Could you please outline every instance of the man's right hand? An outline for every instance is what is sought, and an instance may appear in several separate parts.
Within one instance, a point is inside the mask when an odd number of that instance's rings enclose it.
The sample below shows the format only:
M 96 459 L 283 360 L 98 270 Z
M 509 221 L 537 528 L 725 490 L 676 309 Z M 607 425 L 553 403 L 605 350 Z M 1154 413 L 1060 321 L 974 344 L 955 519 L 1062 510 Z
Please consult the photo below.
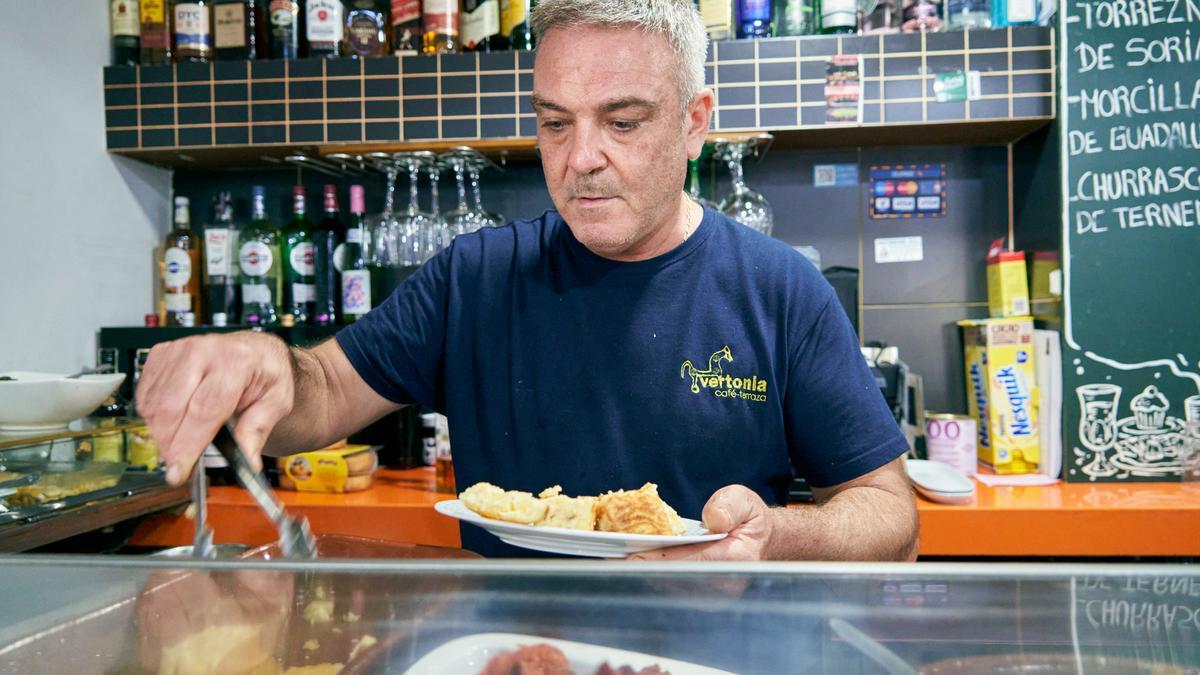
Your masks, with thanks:
M 222 424 L 234 419 L 233 435 L 255 468 L 261 468 L 261 453 L 272 431 L 280 420 L 291 412 L 295 399 L 294 373 L 289 347 L 277 336 L 247 331 L 230 334 L 197 336 L 156 345 L 151 351 L 136 392 L 137 413 L 147 422 L 167 471 L 167 481 L 173 485 L 182 485 Z

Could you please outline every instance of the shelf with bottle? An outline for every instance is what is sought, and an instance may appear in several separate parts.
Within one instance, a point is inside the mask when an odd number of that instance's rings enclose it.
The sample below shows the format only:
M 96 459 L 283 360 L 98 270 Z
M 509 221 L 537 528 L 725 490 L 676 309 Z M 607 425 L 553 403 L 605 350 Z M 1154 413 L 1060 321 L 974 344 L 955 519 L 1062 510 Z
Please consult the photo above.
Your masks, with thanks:
M 436 0 L 208 0 L 110 0 L 110 35 L 113 65 L 147 65 L 252 59 L 351 58 L 481 51 L 530 50 L 534 43 L 528 19 L 533 0 Z
M 530 101 L 534 55 L 529 52 L 494 52 L 426 57 L 277 61 L 247 61 L 108 68 L 103 75 L 108 150 L 168 166 L 264 164 L 301 150 L 313 155 L 386 149 L 441 148 L 466 143 L 495 154 L 530 152 L 537 132 Z M 1053 30 L 1035 26 L 1017 26 L 1001 30 L 795 37 L 714 42 L 706 66 L 707 85 L 715 92 L 713 132 L 770 131 L 787 144 L 832 146 L 1003 142 L 1017 138 L 1055 117 L 1056 89 Z

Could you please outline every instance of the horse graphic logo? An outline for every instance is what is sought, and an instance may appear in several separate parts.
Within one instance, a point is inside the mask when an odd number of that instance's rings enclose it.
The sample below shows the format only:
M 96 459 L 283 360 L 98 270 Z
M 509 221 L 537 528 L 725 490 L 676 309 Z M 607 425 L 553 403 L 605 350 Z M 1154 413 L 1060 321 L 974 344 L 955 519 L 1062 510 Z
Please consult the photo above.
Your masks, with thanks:
M 699 382 L 701 378 L 719 378 L 723 373 L 721 366 L 721 360 L 732 362 L 733 358 L 729 346 L 727 345 L 713 353 L 709 358 L 707 370 L 697 370 L 691 360 L 685 360 L 681 366 L 680 377 L 691 376 L 691 392 L 700 394 Z

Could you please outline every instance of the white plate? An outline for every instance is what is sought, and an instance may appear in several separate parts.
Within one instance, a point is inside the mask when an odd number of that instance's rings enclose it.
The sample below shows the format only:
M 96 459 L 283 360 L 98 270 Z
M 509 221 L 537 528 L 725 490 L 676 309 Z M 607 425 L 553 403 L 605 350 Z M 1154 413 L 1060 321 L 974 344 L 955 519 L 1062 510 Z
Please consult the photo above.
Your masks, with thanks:
M 447 642 L 428 653 L 406 671 L 405 675 L 474 675 L 482 671 L 491 658 L 503 651 L 513 651 L 521 645 L 547 644 L 556 647 L 563 652 L 574 672 L 589 675 L 596 672 L 606 660 L 613 669 L 626 665 L 638 670 L 657 664 L 659 668 L 674 675 L 733 675 L 729 672 L 683 662 L 609 647 L 528 635 L 500 633 L 485 633 L 458 638 Z
M 685 535 L 647 535 L 575 530 L 563 528 L 524 525 L 487 518 L 470 510 L 459 500 L 449 500 L 436 503 L 435 508 L 439 513 L 482 527 L 505 542 L 514 546 L 545 552 L 588 557 L 618 558 L 639 552 L 666 547 L 719 540 L 725 537 L 726 533 L 710 533 L 698 520 L 682 519 L 686 529 Z
M 15 379 L 11 381 L 0 381 L 0 430 L 26 432 L 63 428 L 71 421 L 84 416 L 96 409 L 126 378 L 122 373 L 86 375 L 68 380 L 64 374 L 28 372 L 0 372 Z

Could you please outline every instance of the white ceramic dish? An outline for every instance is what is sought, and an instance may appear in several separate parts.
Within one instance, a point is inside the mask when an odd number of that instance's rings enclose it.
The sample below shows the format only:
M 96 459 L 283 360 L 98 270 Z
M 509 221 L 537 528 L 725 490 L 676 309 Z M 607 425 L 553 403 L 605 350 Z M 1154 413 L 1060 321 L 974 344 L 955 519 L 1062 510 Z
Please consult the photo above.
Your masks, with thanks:
M 906 461 L 907 472 L 914 486 L 920 494 L 931 501 L 950 504 L 970 503 L 974 499 L 975 489 L 974 482 L 951 466 L 937 461 L 910 459 Z
M 582 675 L 593 675 L 605 661 L 614 669 L 627 665 L 637 670 L 657 664 L 661 670 L 669 672 L 673 675 L 733 675 L 729 672 L 670 659 L 608 647 L 570 641 L 551 639 L 530 635 L 499 633 L 485 633 L 458 638 L 447 642 L 428 653 L 406 671 L 404 675 L 474 675 L 482 671 L 491 658 L 503 651 L 513 651 L 521 645 L 547 644 L 556 647 L 564 653 L 573 671 Z
M 589 531 L 523 525 L 486 518 L 470 510 L 458 500 L 449 500 L 436 503 L 435 508 L 439 513 L 482 527 L 510 545 L 545 552 L 588 557 L 619 558 L 635 553 L 659 548 L 719 540 L 725 537 L 725 533 L 709 533 L 698 520 L 682 519 L 687 529 L 685 535 L 671 536 L 647 535 Z
M 12 432 L 28 432 L 58 429 L 96 409 L 124 381 L 125 375 L 120 373 L 88 375 L 69 380 L 62 374 L 16 371 L 12 372 L 0 372 L 0 376 L 12 377 L 12 381 L 0 381 L 0 430 Z

